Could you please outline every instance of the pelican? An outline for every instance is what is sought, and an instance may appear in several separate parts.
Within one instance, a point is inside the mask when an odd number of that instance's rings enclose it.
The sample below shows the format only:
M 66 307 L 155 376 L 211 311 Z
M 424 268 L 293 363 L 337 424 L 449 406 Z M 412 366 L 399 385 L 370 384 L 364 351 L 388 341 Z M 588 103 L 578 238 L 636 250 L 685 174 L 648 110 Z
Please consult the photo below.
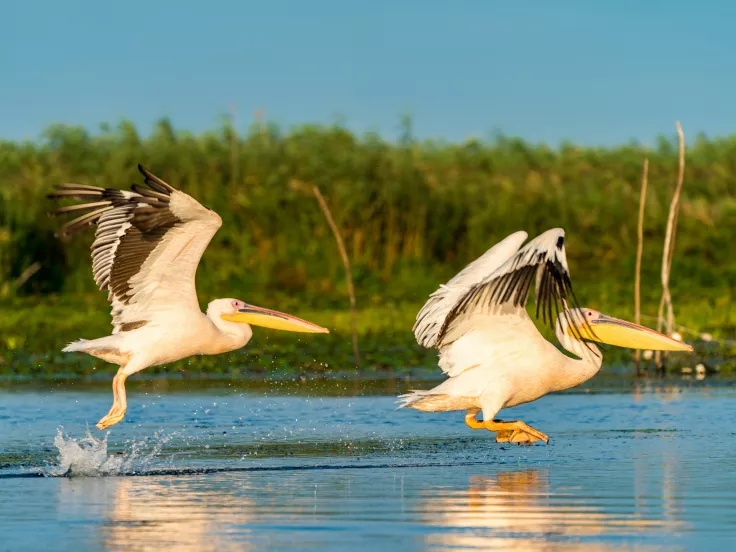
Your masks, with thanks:
M 512 234 L 494 246 L 432 294 L 417 316 L 413 331 L 420 346 L 439 349 L 439 367 L 450 378 L 429 391 L 413 391 L 399 397 L 400 406 L 431 412 L 466 410 L 465 422 L 471 429 L 485 429 L 496 433 L 496 441 L 531 444 L 536 441 L 548 442 L 548 436 L 522 421 L 506 421 L 494 419 L 500 410 L 533 401 L 549 393 L 570 389 L 592 378 L 602 366 L 602 353 L 591 341 L 637 349 L 681 351 L 693 351 L 691 346 L 645 327 L 605 315 L 592 309 L 579 307 L 572 288 L 564 244 L 564 230 L 558 228 L 549 230 L 521 247 L 528 235 L 524 230 Z M 543 337 L 526 311 L 527 300 L 533 280 L 535 284 L 536 318 L 550 324 L 563 348 L 578 358 L 567 356 Z M 483 420 L 476 418 L 481 411 Z
M 112 385 L 114 399 L 110 412 L 98 422 L 97 427 L 102 430 L 121 421 L 127 409 L 125 382 L 129 376 L 148 367 L 165 364 L 194 355 L 214 355 L 243 348 L 252 336 L 251 325 L 294 332 L 329 333 L 327 329 L 287 314 L 259 307 L 231 298 L 212 300 L 205 315 L 200 309 L 195 288 L 195 273 L 201 257 L 210 241 L 222 224 L 220 216 L 185 193 L 176 189 L 138 164 L 146 186 L 134 184 L 131 191 L 77 184 L 59 184 L 49 198 L 72 198 L 84 203 L 59 208 L 50 214 L 82 214 L 60 227 L 56 235 L 69 236 L 92 224 L 96 225 L 95 239 L 91 247 L 93 277 L 100 290 L 107 291 L 112 310 L 112 335 L 92 340 L 81 339 L 66 346 L 63 352 L 83 352 L 119 366 Z

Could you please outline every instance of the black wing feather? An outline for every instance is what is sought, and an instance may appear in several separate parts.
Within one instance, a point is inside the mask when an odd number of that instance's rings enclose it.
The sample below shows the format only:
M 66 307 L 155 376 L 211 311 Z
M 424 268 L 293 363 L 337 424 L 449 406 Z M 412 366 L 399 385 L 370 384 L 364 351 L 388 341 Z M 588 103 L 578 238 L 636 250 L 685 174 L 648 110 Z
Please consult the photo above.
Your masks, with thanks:
M 586 318 L 580 314 L 580 306 L 574 293 L 569 273 L 561 259 L 564 259 L 563 240 L 561 236 L 548 245 L 542 242 L 535 245 L 532 241 L 523 248 L 502 267 L 487 279 L 473 286 L 448 314 L 439 333 L 437 342 L 443 346 L 450 343 L 444 341 L 453 325 L 467 310 L 478 308 L 482 312 L 486 312 L 493 307 L 509 303 L 516 307 L 525 308 L 531 286 L 536 277 L 537 284 L 535 316 L 554 330 L 556 321 L 562 312 L 572 331 L 575 338 L 582 339 L 577 325 L 590 328 Z
M 84 212 L 80 216 L 64 224 L 56 233 L 60 236 L 70 236 L 93 224 L 97 225 L 95 240 L 91 246 L 94 278 L 101 290 L 109 290 L 110 294 L 125 304 L 129 303 L 130 279 L 140 271 L 142 265 L 155 249 L 164 235 L 181 221 L 170 209 L 171 194 L 177 190 L 138 164 L 139 170 L 145 178 L 146 187 L 134 184 L 131 192 L 116 189 L 77 184 L 61 184 L 47 197 L 55 199 L 75 199 L 84 203 L 59 208 L 49 214 L 55 215 Z

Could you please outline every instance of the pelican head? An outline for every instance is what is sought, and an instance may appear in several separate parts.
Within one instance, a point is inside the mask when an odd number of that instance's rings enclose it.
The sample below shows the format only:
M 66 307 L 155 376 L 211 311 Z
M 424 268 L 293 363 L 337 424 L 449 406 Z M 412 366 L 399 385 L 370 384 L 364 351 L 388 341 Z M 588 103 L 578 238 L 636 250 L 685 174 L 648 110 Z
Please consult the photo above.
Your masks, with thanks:
M 579 309 L 570 317 L 572 321 L 565 329 L 567 335 L 617 346 L 634 349 L 680 351 L 693 351 L 692 346 L 649 328 L 630 322 L 603 314 L 592 309 Z
M 208 310 L 208 316 L 218 316 L 225 321 L 293 332 L 312 333 L 329 333 L 329 329 L 322 327 L 288 314 L 251 305 L 236 299 L 218 299 L 210 303 Z

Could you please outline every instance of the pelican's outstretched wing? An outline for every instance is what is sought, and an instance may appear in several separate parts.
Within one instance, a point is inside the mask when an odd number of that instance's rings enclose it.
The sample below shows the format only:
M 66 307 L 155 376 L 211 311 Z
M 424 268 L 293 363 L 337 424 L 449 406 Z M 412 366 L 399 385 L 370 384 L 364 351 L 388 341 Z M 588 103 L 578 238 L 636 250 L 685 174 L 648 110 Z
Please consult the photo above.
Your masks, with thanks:
M 179 310 L 195 309 L 200 313 L 195 286 L 195 273 L 202 254 L 222 223 L 221 218 L 214 212 L 204 207 L 190 196 L 174 188 L 140 165 L 139 170 L 145 178 L 146 186 L 134 185 L 130 191 L 76 184 L 60 184 L 49 197 L 78 199 L 83 203 L 57 209 L 51 214 L 78 213 L 82 215 L 62 225 L 56 235 L 71 235 L 92 224 L 96 224 L 95 239 L 91 247 L 93 275 L 100 290 L 108 290 L 108 298 L 112 305 L 113 333 L 130 330 L 143 326 L 163 313 Z
M 476 285 L 482 281 L 500 267 L 517 252 L 529 234 L 523 231 L 517 231 L 492 247 L 480 257 L 468 265 L 454 277 L 432 294 L 417 316 L 413 331 L 419 344 L 427 348 L 431 348 L 438 344 L 438 337 L 448 315 L 459 301 Z
M 578 307 L 573 291 L 564 248 L 564 229 L 552 229 L 542 234 L 525 245 L 492 272 L 473 285 L 451 307 L 438 331 L 435 343 L 438 348 L 448 345 L 463 334 L 467 323 L 475 317 L 497 314 L 515 314 L 526 317 L 526 303 L 532 283 L 535 280 L 536 296 L 536 315 L 553 328 L 559 313 L 565 311 L 565 316 L 581 318 L 569 326 L 574 329 L 576 324 L 585 325 L 586 321 L 575 310 L 569 311 L 569 307 Z

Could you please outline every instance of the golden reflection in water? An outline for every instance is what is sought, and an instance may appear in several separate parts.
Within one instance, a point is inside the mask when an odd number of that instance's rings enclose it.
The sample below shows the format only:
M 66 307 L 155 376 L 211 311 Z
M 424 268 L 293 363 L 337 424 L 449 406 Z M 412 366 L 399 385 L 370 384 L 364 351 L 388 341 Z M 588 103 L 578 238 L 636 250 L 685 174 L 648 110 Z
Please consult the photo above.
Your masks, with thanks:
M 680 522 L 668 516 L 664 519 L 643 519 L 639 512 L 631 515 L 607 513 L 599 506 L 595 488 L 583 494 L 577 486 L 573 492 L 551 490 L 548 470 L 531 469 L 522 471 L 502 472 L 494 475 L 470 477 L 468 488 L 464 490 L 433 490 L 421 496 L 421 509 L 424 523 L 436 527 L 437 531 L 426 536 L 426 545 L 433 547 L 449 547 L 455 550 L 474 549 L 530 550 L 535 551 L 580 549 L 599 551 L 621 549 L 620 543 L 597 541 L 596 537 L 615 537 L 640 534 L 649 530 L 671 530 L 679 526 Z
M 93 478 L 67 480 L 60 486 L 61 498 L 64 507 L 73 512 L 75 505 L 80 508 L 89 508 L 89 497 L 95 497 L 96 506 L 102 510 L 105 521 L 97 530 L 103 549 L 129 551 L 166 549 L 171 552 L 206 551 L 252 550 L 256 548 L 243 539 L 246 529 L 241 526 L 254 520 L 253 503 L 242 496 L 246 493 L 221 492 L 197 489 L 195 485 L 178 485 L 175 480 L 153 482 L 144 478 L 120 477 L 100 479 Z M 237 543 L 228 531 L 234 524 L 240 525 Z M 232 482 L 240 491 L 243 482 Z
M 632 392 L 633 402 L 639 404 L 649 395 L 653 395 L 660 399 L 663 403 L 673 402 L 682 398 L 682 387 L 681 383 L 664 381 L 656 379 L 646 378 L 644 379 L 637 379 Z

